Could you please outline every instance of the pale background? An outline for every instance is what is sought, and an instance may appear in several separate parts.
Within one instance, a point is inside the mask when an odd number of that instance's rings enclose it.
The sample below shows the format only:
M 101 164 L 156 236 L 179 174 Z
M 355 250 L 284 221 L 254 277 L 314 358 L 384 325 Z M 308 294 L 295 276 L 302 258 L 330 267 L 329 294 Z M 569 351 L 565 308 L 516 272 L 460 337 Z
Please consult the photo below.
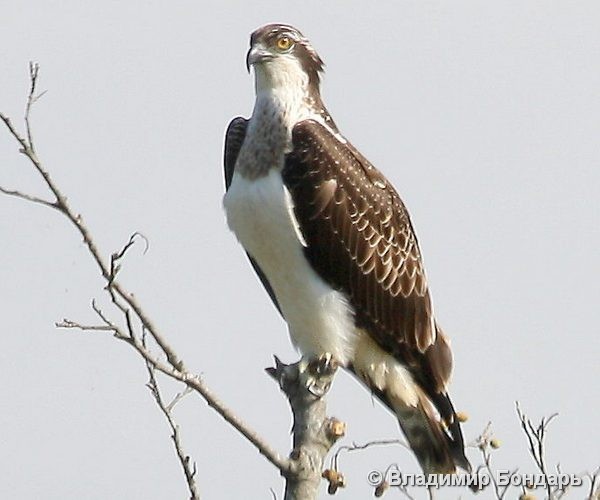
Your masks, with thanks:
M 231 117 L 251 113 L 254 85 L 243 64 L 251 30 L 274 20 L 296 25 L 310 38 L 327 64 L 324 99 L 343 133 L 392 180 L 409 206 L 423 249 L 439 320 L 454 342 L 456 367 L 451 393 L 457 407 L 471 415 L 463 430 L 472 440 L 491 418 L 503 445 L 493 458 L 497 467 L 533 471 L 513 407 L 517 398 L 533 418 L 560 412 L 551 429 L 547 460 L 572 473 L 600 465 L 599 376 L 600 116 L 600 5 L 597 1 L 307 2 L 5 1 L 0 2 L 0 108 L 20 123 L 27 86 L 27 62 L 36 59 L 42 66 L 40 89 L 48 89 L 33 114 L 39 155 L 92 230 L 106 255 L 120 247 L 134 230 L 143 232 L 151 242 L 146 256 L 139 246 L 130 253 L 121 280 L 135 293 L 184 359 L 227 403 L 283 453 L 289 449 L 290 412 L 276 386 L 263 372 L 275 352 L 287 361 L 297 360 L 283 325 L 223 220 L 221 151 L 224 131 Z M 185 485 L 173 452 L 166 424 L 144 386 L 147 374 L 133 350 L 106 335 L 57 331 L 52 323 L 65 317 L 91 322 L 90 299 L 104 297 L 100 278 L 79 237 L 56 212 L 0 195 L 0 303 L 1 325 L 0 497 L 24 499 L 186 499 Z M 198 463 L 200 488 L 205 499 L 271 498 L 269 487 L 280 493 L 281 481 L 273 467 L 200 400 L 191 396 L 176 410 L 186 445 Z M 347 442 L 398 436 L 396 421 L 346 374 L 339 375 L 329 397 L 329 411 L 349 423 Z M 406 471 L 418 471 L 415 459 L 400 448 L 370 450 L 342 458 L 349 485 L 339 498 L 370 498 L 366 472 L 396 462 Z M 42 193 L 42 186 L 3 129 L 0 135 L 0 185 Z M 447 498 L 466 493 L 453 489 Z

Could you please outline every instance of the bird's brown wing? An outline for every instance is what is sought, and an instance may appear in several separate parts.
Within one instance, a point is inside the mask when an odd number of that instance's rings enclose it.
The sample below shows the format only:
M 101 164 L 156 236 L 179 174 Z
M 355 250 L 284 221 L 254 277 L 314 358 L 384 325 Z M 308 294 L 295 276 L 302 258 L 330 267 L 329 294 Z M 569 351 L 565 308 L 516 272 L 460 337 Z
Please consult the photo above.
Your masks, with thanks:
M 293 128 L 293 152 L 287 156 L 283 176 L 294 202 L 296 216 L 307 245 L 305 253 L 312 266 L 324 280 L 347 295 L 356 311 L 358 324 L 365 327 L 382 347 L 391 352 L 403 351 L 407 348 L 423 353 L 435 342 L 436 332 L 430 295 L 418 243 L 407 210 L 389 181 L 352 146 L 341 141 L 319 123 L 307 119 Z

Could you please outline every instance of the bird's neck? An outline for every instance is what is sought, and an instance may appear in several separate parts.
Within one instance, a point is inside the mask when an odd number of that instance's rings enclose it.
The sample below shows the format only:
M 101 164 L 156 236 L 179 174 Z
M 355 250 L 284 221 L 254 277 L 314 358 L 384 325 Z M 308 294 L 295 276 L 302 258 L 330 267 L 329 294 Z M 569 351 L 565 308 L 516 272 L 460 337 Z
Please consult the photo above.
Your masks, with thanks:
M 257 92 L 255 104 L 251 120 L 251 128 L 266 133 L 281 142 L 278 145 L 289 151 L 292 129 L 298 122 L 308 119 L 315 119 L 318 114 L 313 105 L 314 101 L 306 90 L 299 86 L 289 85 L 291 86 L 279 86 L 262 89 Z
M 279 87 L 270 89 L 265 89 L 258 92 L 251 118 L 248 125 L 245 138 L 236 163 L 236 172 L 249 179 L 256 179 L 267 175 L 273 169 L 283 169 L 285 157 L 292 149 L 291 133 L 295 124 L 314 115 L 301 92 L 292 92 L 288 89 Z
M 333 130 L 337 130 L 323 105 L 318 90 L 310 92 L 308 86 L 296 85 L 290 81 L 279 83 L 288 83 L 273 85 L 273 81 L 267 82 L 257 79 L 256 100 L 243 145 L 236 166 L 236 171 L 248 178 L 256 178 L 266 175 L 273 169 L 282 169 L 285 161 L 285 155 L 293 149 L 292 140 L 292 131 L 295 125 L 303 120 L 312 119 L 318 121 Z

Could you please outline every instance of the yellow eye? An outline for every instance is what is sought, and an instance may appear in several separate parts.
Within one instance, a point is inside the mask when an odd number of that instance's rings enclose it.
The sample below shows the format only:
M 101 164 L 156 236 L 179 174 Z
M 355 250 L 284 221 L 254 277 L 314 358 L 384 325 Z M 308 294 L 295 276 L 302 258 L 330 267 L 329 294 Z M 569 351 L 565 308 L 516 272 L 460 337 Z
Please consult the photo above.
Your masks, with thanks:
M 277 39 L 277 48 L 280 50 L 284 51 L 289 49 L 292 45 L 292 41 L 290 37 L 286 36 L 283 36 Z

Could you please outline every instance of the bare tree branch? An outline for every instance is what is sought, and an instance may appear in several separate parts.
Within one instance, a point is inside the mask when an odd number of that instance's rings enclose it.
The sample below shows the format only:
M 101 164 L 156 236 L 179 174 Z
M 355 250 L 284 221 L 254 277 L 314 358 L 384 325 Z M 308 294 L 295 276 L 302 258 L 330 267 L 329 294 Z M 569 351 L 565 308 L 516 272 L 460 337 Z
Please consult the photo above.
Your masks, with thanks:
M 372 447 L 396 445 L 400 445 L 410 451 L 410 447 L 402 439 L 383 439 L 381 440 L 375 440 L 362 444 L 352 443 L 352 445 L 345 445 L 338 447 L 331 459 L 331 465 L 333 469 L 338 469 L 340 455 L 345 452 L 348 453 L 356 451 L 361 451 Z
M 32 128 L 30 125 L 30 116 L 32 105 L 47 92 L 44 91 L 37 95 L 35 95 L 39 69 L 39 64 L 32 62 L 29 63 L 30 87 L 26 107 L 25 118 L 26 128 L 29 146 L 31 150 L 35 152 L 34 144 L 32 134 Z
M 344 445 L 337 448 L 330 460 L 329 468 L 324 472 L 324 476 L 331 484 L 333 479 L 341 477 L 343 482 L 344 475 L 340 471 L 340 456 L 344 453 L 349 453 L 364 450 L 373 447 L 399 445 L 409 450 L 411 449 L 402 439 L 382 439 L 380 440 L 375 440 L 362 444 L 353 443 L 350 445 Z M 389 471 L 395 468 L 401 477 L 401 473 L 396 464 L 392 464 L 382 476 L 381 481 L 378 485 L 375 485 L 374 494 L 375 497 L 381 497 L 390 486 L 387 480 Z M 398 489 L 409 499 L 413 499 L 404 486 L 398 485 Z
M 297 500 L 316 499 L 322 475 L 322 470 L 325 457 L 334 444 L 345 432 L 345 425 L 337 419 L 327 417 L 325 397 L 338 367 L 329 355 L 309 362 L 303 359 L 288 366 L 275 357 L 275 367 L 266 369 L 268 373 L 276 380 L 288 399 L 293 413 L 293 448 L 290 458 L 290 467 L 284 474 L 286 481 L 284 500 Z M 343 478 L 326 478 L 329 482 L 329 491 L 332 495 L 340 487 L 344 487 Z
M 374 491 L 374 496 L 378 498 L 382 497 L 386 491 L 390 488 L 390 484 L 388 483 L 387 478 L 389 477 L 390 471 L 395 470 L 399 478 L 402 478 L 402 473 L 397 464 L 391 464 L 384 473 L 382 477 L 381 483 L 377 485 Z M 407 487 L 400 482 L 394 487 L 408 500 L 415 500 L 415 496 L 411 495 Z M 433 493 L 431 489 L 428 489 L 428 495 L 431 499 Z
M 558 416 L 557 412 L 547 417 L 543 417 L 537 427 L 531 421 L 521 410 L 518 400 L 515 404 L 517 414 L 521 424 L 522 429 L 528 441 L 530 453 L 535 463 L 545 480 L 546 490 L 548 500 L 554 500 L 559 489 L 552 489 L 545 461 L 545 439 L 547 429 L 552 420 Z
M 174 404 L 182 398 L 186 394 L 185 392 L 179 393 L 173 401 L 167 405 L 163 399 L 155 375 L 155 371 L 151 364 L 146 361 L 146 366 L 149 376 L 149 380 L 147 385 L 161 411 L 167 420 L 172 432 L 171 437 L 173 441 L 177 456 L 183 470 L 190 494 L 190 500 L 199 500 L 200 496 L 197 484 L 195 478 L 197 472 L 196 465 L 184 451 L 180 436 L 179 427 L 175 422 L 172 415 L 172 411 Z
M 104 259 L 88 227 L 83 221 L 82 216 L 73 210 L 66 197 L 44 167 L 36 154 L 31 127 L 30 115 L 34 104 L 40 96 L 35 94 L 39 73 L 39 66 L 35 63 L 30 63 L 30 85 L 25 114 L 26 137 L 21 136 L 8 117 L 0 112 L 0 118 L 20 146 L 20 152 L 25 155 L 42 178 L 49 190 L 55 196 L 55 201 L 42 200 L 27 194 L 2 188 L 2 192 L 57 209 L 73 224 L 82 237 L 102 276 L 106 282 L 106 289 L 112 300 L 124 316 L 127 332 L 110 319 L 93 303 L 93 308 L 102 321 L 102 325 L 85 325 L 66 319 L 56 325 L 63 328 L 75 328 L 83 330 L 93 330 L 112 331 L 116 338 L 124 341 L 134 348 L 151 367 L 178 381 L 182 382 L 202 396 L 209 405 L 258 449 L 258 451 L 284 474 L 289 471 L 290 461 L 282 457 L 261 437 L 220 401 L 199 377 L 190 373 L 184 363 L 148 316 L 135 296 L 115 279 L 119 267 L 117 263 L 131 246 L 135 238 L 135 233 L 123 248 L 111 257 L 110 263 Z M 144 329 L 158 346 L 167 359 L 167 364 L 154 356 L 134 333 L 132 315 L 136 316 Z
M 185 397 L 194 391 L 191 388 L 186 386 L 186 388 L 182 391 L 177 393 L 175 396 L 167 406 L 167 410 L 172 411 L 175 406 Z
M 252 443 L 263 456 L 279 469 L 284 476 L 290 468 L 290 461 L 283 458 L 261 437 L 220 401 L 218 397 L 208 388 L 198 375 L 194 375 L 186 371 L 179 370 L 170 364 L 163 362 L 152 353 L 137 336 L 132 336 L 121 327 L 107 317 L 101 310 L 94 306 L 96 312 L 104 324 L 90 326 L 69 320 L 65 320 L 55 326 L 66 328 L 75 328 L 80 330 L 95 331 L 101 330 L 113 332 L 116 338 L 125 342 L 135 349 L 151 367 L 176 380 L 185 384 L 204 398 L 210 407 L 217 411 L 222 417 Z
M 149 246 L 149 242 L 147 238 L 142 234 L 138 232 L 134 232 L 130 237 L 128 241 L 118 252 L 114 252 L 111 256 L 110 263 L 110 271 L 111 279 L 107 285 L 109 288 L 117 274 L 121 268 L 121 264 L 119 264 L 119 261 L 124 258 L 128 250 L 135 244 L 136 238 L 142 238 L 145 244 L 144 255 L 148 250 Z
M 500 486 L 497 480 L 495 471 L 493 469 L 491 463 L 491 452 L 499 447 L 499 442 L 494 436 L 492 430 L 492 423 L 488 421 L 488 423 L 482 432 L 468 447 L 474 447 L 479 449 L 481 453 L 483 464 L 479 465 L 475 473 L 478 474 L 481 470 L 485 470 L 493 487 L 495 498 L 498 500 L 503 500 L 507 494 L 511 485 L 510 480 L 506 486 Z M 518 471 L 518 469 L 514 469 L 509 476 L 511 479 Z
M 56 209 L 56 205 L 52 202 L 43 199 L 32 195 L 27 194 L 17 190 L 11 190 L 0 186 L 0 192 L 1 192 L 7 195 L 17 197 L 33 203 L 35 203 L 50 207 Z

